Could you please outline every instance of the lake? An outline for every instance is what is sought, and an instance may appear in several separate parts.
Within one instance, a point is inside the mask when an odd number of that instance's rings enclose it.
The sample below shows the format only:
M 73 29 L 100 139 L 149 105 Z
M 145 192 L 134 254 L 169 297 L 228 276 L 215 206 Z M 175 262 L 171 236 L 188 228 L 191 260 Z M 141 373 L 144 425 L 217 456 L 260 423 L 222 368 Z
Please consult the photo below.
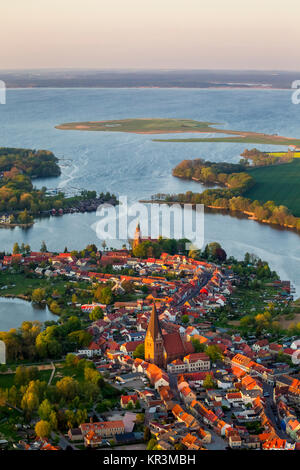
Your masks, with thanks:
M 0 331 L 8 331 L 12 328 L 16 328 L 20 326 L 23 321 L 38 321 L 43 322 L 51 320 L 57 321 L 58 317 L 54 315 L 49 311 L 48 307 L 42 308 L 27 301 L 21 299 L 15 298 L 8 298 L 0 297 Z
M 7 104 L 0 107 L 0 146 L 50 149 L 61 159 L 62 173 L 60 177 L 34 181 L 37 187 L 69 189 L 91 189 L 128 196 L 129 203 L 145 199 L 156 193 L 173 193 L 202 190 L 200 184 L 174 178 L 171 173 L 173 167 L 183 159 L 200 158 L 213 161 L 238 162 L 246 144 L 218 143 L 167 143 L 153 142 L 154 135 L 140 135 L 112 132 L 57 131 L 54 126 L 63 122 L 118 119 L 133 117 L 157 117 L 184 118 L 223 123 L 223 128 L 273 133 L 300 138 L 300 107 L 292 104 L 290 90 L 260 90 L 166 89 L 48 89 L 9 89 L 7 93 Z M 271 268 L 277 271 L 283 279 L 290 279 L 300 295 L 299 263 L 300 259 L 300 237 L 295 233 L 276 229 L 245 219 L 237 219 L 226 214 L 205 214 L 205 243 L 218 240 L 230 256 L 242 257 L 246 251 L 254 253 L 270 263 Z M 2 250 L 11 251 L 14 242 L 27 243 L 35 250 L 40 249 L 41 241 L 45 240 L 49 250 L 78 249 L 92 242 L 101 244 L 93 227 L 98 218 L 94 212 L 41 219 L 26 231 L 19 228 L 0 230 L 0 245 Z M 272 150 L 274 147 L 248 144 L 248 148 L 256 147 L 262 150 Z M 183 134 L 187 139 L 191 134 Z M 117 246 L 113 242 L 107 246 Z

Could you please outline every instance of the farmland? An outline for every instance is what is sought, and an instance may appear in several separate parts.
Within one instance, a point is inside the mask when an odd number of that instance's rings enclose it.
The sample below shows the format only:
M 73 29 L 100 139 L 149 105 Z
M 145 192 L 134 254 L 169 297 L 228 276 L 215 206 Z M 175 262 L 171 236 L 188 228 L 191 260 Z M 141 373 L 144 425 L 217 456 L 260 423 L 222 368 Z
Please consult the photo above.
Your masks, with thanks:
M 296 159 L 292 162 L 287 164 L 256 168 L 248 170 L 248 172 L 255 180 L 256 184 L 245 193 L 244 196 L 253 200 L 258 200 L 261 202 L 274 201 L 278 205 L 286 205 L 296 217 L 300 217 L 300 187 L 299 183 L 300 179 L 300 159 Z

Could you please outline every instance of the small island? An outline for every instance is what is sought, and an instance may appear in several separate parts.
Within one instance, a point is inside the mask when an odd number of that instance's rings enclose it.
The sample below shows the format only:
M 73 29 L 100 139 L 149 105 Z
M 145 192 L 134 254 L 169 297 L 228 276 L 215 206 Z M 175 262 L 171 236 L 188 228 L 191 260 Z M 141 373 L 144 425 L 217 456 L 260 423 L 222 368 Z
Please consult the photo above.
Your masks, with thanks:
M 281 136 L 274 134 L 269 134 L 257 132 L 220 129 L 213 126 L 219 123 L 197 121 L 190 119 L 151 118 L 132 118 L 130 119 L 99 121 L 93 121 L 65 123 L 57 125 L 55 129 L 66 130 L 91 131 L 114 132 L 123 132 L 139 134 L 156 134 L 179 133 L 209 133 L 213 134 L 220 133 L 222 137 L 201 138 L 159 139 L 152 139 L 156 142 L 221 142 L 265 144 L 282 145 L 290 146 L 292 145 L 300 148 L 300 139 Z M 225 133 L 231 137 L 224 136 Z

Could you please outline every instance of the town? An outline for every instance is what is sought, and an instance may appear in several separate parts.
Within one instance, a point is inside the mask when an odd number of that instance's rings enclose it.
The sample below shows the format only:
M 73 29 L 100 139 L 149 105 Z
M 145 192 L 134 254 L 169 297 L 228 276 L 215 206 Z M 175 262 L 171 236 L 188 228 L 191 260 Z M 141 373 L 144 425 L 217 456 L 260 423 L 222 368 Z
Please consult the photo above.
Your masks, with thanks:
M 131 249 L 108 250 L 104 242 L 102 253 L 93 244 L 81 252 L 49 253 L 45 244 L 40 252 L 32 252 L 29 247 L 14 247 L 14 253 L 1 258 L 0 287 L 2 296 L 18 297 L 38 303 L 57 315 L 58 320 L 44 323 L 25 321 L 19 329 L 0 333 L 0 436 L 1 448 L 33 450 L 85 449 L 210 450 L 244 449 L 255 450 L 299 450 L 300 446 L 299 324 L 292 324 L 288 331 L 278 325 L 281 316 L 292 317 L 293 289 L 288 281 L 282 281 L 260 260 L 247 254 L 243 263 L 228 259 L 217 243 L 212 243 L 205 248 L 201 259 L 192 252 L 181 254 L 162 251 L 159 256 L 134 256 L 146 247 L 153 254 L 160 242 L 143 239 L 138 225 Z M 257 308 L 242 311 L 247 290 L 258 300 Z M 250 271 L 251 284 L 243 287 L 243 266 Z M 16 284 L 8 284 L 11 276 Z

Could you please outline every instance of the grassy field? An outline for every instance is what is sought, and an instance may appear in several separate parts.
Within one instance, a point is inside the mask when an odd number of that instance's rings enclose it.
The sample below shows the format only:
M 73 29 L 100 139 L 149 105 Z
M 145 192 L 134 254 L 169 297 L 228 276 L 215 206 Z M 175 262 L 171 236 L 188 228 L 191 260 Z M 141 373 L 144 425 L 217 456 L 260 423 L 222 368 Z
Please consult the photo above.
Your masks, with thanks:
M 268 152 L 267 151 L 268 155 L 275 157 L 279 157 L 277 158 L 288 156 L 288 153 L 286 152 Z M 294 152 L 293 158 L 300 158 L 300 152 Z
M 31 278 L 27 277 L 23 274 L 4 271 L 0 273 L 0 293 L 1 296 L 12 295 L 14 296 L 31 294 L 32 290 L 39 288 L 49 288 L 53 290 L 55 289 L 59 294 L 65 298 L 66 285 L 69 284 L 67 280 L 59 278 L 48 279 L 44 277 L 40 279 L 38 276 Z M 91 286 L 89 282 L 83 281 L 78 281 L 79 287 L 74 287 L 75 292 L 79 293 L 86 290 L 86 298 L 81 301 L 87 302 L 90 299 L 91 291 Z M 8 287 L 5 289 L 1 289 L 4 285 Z
M 266 202 L 270 200 L 274 201 L 278 205 L 284 205 L 288 207 L 295 216 L 300 217 L 300 160 L 295 160 L 291 163 L 285 164 L 251 169 L 247 171 L 255 178 L 256 184 L 242 196 L 244 196 L 253 200 L 257 199 L 262 202 Z
M 14 380 L 15 374 L 0 374 L 0 388 L 6 389 L 12 387 L 14 384 Z M 51 370 L 46 370 L 44 371 L 39 371 L 39 374 L 38 379 L 42 381 L 48 382 L 49 379 L 51 374 Z
M 190 132 L 215 132 L 215 129 L 209 126 L 218 123 L 203 122 L 184 119 L 144 119 L 141 118 L 137 119 L 129 119 L 105 121 L 94 121 L 82 122 L 66 123 L 56 126 L 57 129 L 66 130 L 84 130 L 95 131 L 118 132 L 143 133 L 157 133 Z
M 147 118 L 138 118 L 136 119 L 129 119 L 105 121 L 93 121 L 64 123 L 56 126 L 57 129 L 64 130 L 94 131 L 115 132 L 123 132 L 147 134 L 184 133 L 219 133 L 231 135 L 233 137 L 205 138 L 171 139 L 154 139 L 154 141 L 167 142 L 234 142 L 262 144 L 285 145 L 295 145 L 300 146 L 300 139 L 289 138 L 281 136 L 254 132 L 213 128 L 212 125 L 219 123 L 206 122 L 184 119 L 179 119 L 157 118 L 153 119 Z

